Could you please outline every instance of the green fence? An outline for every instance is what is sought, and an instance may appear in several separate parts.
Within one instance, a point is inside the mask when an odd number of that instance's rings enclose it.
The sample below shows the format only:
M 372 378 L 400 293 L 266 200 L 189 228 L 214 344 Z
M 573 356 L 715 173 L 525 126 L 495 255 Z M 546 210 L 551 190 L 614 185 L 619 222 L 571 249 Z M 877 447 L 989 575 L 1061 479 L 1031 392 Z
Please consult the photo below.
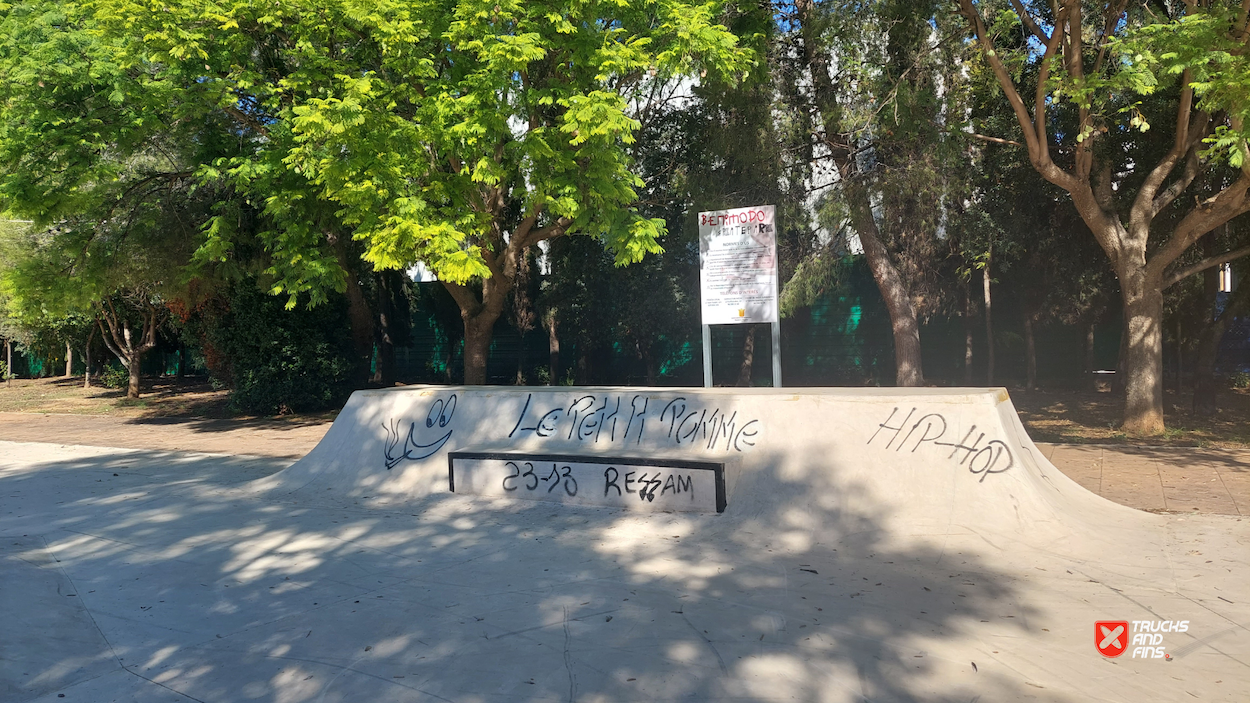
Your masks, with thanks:
M 782 377 L 786 386 L 834 386 L 893 385 L 894 375 L 893 343 L 889 316 L 867 268 L 855 267 L 839 287 L 781 322 Z M 462 380 L 463 344 L 452 344 L 429 313 L 419 309 L 413 312 L 413 340 L 411 346 L 396 350 L 397 377 L 404 382 L 457 383 Z M 490 384 L 514 383 L 519 367 L 529 384 L 546 378 L 549 356 L 547 333 L 541 327 L 522 336 L 502 320 L 495 327 L 488 368 Z M 1039 381 L 1057 386 L 1080 383 L 1084 376 L 1086 330 L 1057 324 L 1034 326 Z M 964 379 L 965 330 L 962 319 L 934 318 L 922 324 L 921 335 L 925 376 L 930 383 L 959 385 Z M 594 384 L 641 385 L 648 379 L 642 361 L 622 346 L 583 351 L 563 340 L 560 347 L 560 382 L 578 377 L 577 366 L 584 355 L 593 369 L 587 381 Z M 1026 366 L 1022 315 L 1011 299 L 1005 296 L 995 305 L 996 384 L 1024 381 Z M 702 386 L 702 351 L 700 327 L 693 324 L 681 337 L 664 340 L 657 381 L 660 385 Z M 742 325 L 715 326 L 711 337 L 715 385 L 734 385 L 741 369 L 746 328 Z M 1115 369 L 1120 332 L 1118 319 L 1097 327 L 1095 339 L 1095 368 Z M 767 326 L 761 325 L 755 337 L 752 385 L 771 385 L 771 337 Z M 973 383 L 985 383 L 986 348 L 984 322 L 978 317 L 973 323 Z

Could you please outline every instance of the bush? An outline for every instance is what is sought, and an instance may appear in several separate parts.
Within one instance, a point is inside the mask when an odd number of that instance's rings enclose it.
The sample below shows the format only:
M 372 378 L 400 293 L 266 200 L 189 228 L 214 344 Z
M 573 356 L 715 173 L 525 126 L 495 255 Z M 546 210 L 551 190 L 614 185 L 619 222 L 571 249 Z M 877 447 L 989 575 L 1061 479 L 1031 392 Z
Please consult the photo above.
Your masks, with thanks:
M 99 377 L 100 384 L 105 387 L 113 389 L 127 388 L 129 381 L 129 371 L 119 364 L 115 362 L 104 367 Z
M 354 368 L 350 329 L 344 297 L 338 296 L 311 310 L 302 303 L 292 310 L 285 309 L 286 298 L 268 295 L 260 290 L 254 281 L 244 280 L 232 285 L 223 304 L 203 313 L 198 325 L 214 380 L 231 387 L 230 405 L 237 411 L 260 414 L 316 411 L 340 406 L 350 392 Z
M 1250 373 L 1243 371 L 1233 372 L 1229 377 L 1229 384 L 1231 388 L 1242 389 L 1250 388 Z

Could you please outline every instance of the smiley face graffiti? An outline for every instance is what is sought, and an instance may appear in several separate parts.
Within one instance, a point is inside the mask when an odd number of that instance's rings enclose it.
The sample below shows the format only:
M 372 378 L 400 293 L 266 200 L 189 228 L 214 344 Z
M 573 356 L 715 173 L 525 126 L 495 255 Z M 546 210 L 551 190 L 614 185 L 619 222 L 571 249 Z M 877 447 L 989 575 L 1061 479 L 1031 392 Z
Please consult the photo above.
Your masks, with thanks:
M 431 432 L 435 433 L 451 424 L 457 405 L 457 395 L 453 394 L 446 399 L 438 398 L 431 405 L 424 423 L 425 431 L 418 433 L 417 422 L 411 422 L 406 437 L 401 434 L 401 421 L 393 419 L 382 425 L 388 434 L 384 447 L 385 467 L 389 471 L 404 460 L 419 461 L 435 454 L 448 442 L 454 431 L 448 428 L 445 433 L 430 440 L 423 442 L 418 439 L 418 435 L 422 435 L 421 439 L 428 439 Z M 402 439 L 402 451 L 398 451 Z

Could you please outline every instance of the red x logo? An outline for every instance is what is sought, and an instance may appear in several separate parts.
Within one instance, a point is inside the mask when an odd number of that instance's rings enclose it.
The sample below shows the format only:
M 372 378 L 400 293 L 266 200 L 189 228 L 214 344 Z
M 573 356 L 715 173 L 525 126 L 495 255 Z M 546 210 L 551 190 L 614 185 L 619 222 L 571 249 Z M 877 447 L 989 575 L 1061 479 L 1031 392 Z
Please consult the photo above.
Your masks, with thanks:
M 1112 658 L 1122 655 L 1126 650 L 1128 644 L 1129 630 L 1129 623 L 1125 621 L 1097 621 L 1095 625 L 1095 645 L 1101 655 Z

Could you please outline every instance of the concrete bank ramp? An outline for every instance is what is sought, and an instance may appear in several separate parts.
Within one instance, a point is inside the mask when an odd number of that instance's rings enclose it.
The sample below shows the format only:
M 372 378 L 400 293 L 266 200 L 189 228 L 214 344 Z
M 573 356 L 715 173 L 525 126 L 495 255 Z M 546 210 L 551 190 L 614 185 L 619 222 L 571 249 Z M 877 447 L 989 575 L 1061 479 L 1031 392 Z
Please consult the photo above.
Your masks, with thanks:
M 976 699 L 988 679 L 1010 687 L 1010 698 L 1100 700 L 1244 700 L 1250 687 L 1248 525 L 1235 518 L 1199 520 L 1148 514 L 1109 502 L 1083 489 L 1049 463 L 1028 437 L 1005 389 L 687 389 L 417 387 L 355 393 L 319 446 L 266 486 L 302 502 L 383 506 L 423 505 L 422 498 L 441 495 L 507 526 L 514 511 L 587 522 L 604 530 L 598 550 L 632 552 L 636 563 L 660 568 L 642 580 L 664 576 L 701 592 L 679 597 L 718 600 L 730 592 L 712 585 L 764 558 L 775 572 L 729 577 L 739 598 L 753 593 L 752 584 L 781 588 L 786 600 L 837 600 L 862 625 L 884 616 L 883 630 L 910 630 L 911 653 L 886 656 L 902 678 L 835 675 L 795 699 Z M 796 679 L 783 673 L 794 661 L 742 665 L 772 685 L 755 688 L 738 679 L 722 651 L 697 690 L 731 696 L 798 691 L 813 671 Z M 828 618 L 814 603 L 803 616 L 785 615 L 771 623 L 792 633 L 789 655 L 865 647 L 880 657 L 879 643 L 851 644 L 867 631 L 792 632 L 794 628 L 821 631 Z M 775 632 L 756 632 L 767 603 L 715 607 L 703 601 L 741 645 L 753 637 L 757 648 Z M 706 667 L 715 630 L 682 622 Z M 1100 651 L 1102 621 L 1129 621 L 1125 638 Z M 720 468 L 723 495 L 707 500 L 715 479 L 703 480 L 697 466 Z M 683 524 L 682 561 L 661 525 Z M 922 673 L 944 682 L 922 692 L 902 683 Z M 611 506 L 598 511 L 531 501 Z M 1008 664 L 983 677 L 984 659 Z M 694 491 L 679 492 L 685 466 Z M 578 496 L 569 496 L 567 474 L 577 481 Z M 688 620 L 683 606 L 668 612 Z
M 873 515 L 878 528 L 892 532 L 971 530 L 1002 540 L 1045 544 L 1124 524 L 1162 524 L 1162 519 L 1110 503 L 1087 492 L 1054 468 L 1028 438 L 1004 389 L 800 389 L 721 389 L 473 388 L 415 387 L 355 393 L 317 448 L 266 486 L 311 500 L 341 501 L 345 497 L 381 506 L 453 491 L 495 497 L 611 507 L 637 512 L 673 511 L 722 512 L 721 521 L 737 523 L 789 511 L 798 526 L 816 533 L 836 526 L 821 523 L 822 516 Z M 722 480 L 722 496 L 712 495 Z
M 0 697 L 6 700 L 391 701 L 830 701 L 1245 701 L 1250 687 L 1250 524 L 1234 516 L 1157 516 L 1114 505 L 1073 484 L 1035 450 L 1003 390 L 736 390 L 414 387 L 356 393 L 316 449 L 286 469 L 255 481 L 213 457 L 0 442 L 0 634 Z M 57 618 L 26 615 L 61 604 Z

